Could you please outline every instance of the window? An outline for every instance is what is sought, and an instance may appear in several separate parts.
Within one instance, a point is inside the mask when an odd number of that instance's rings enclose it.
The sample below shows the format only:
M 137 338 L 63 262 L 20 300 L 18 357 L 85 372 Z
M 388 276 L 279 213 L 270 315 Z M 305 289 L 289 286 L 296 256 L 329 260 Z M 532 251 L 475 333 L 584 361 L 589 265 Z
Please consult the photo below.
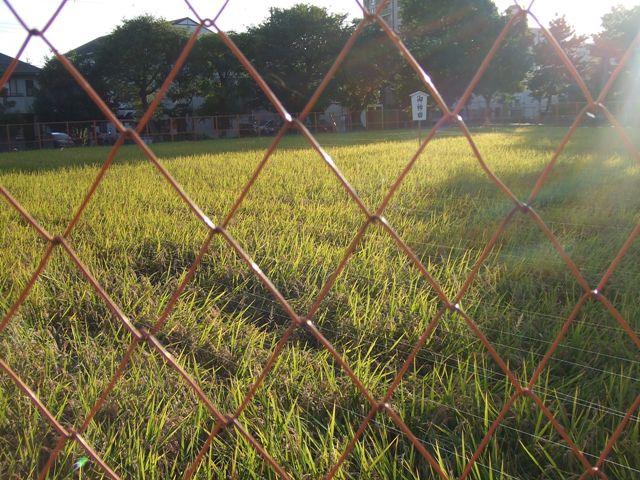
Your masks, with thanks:
M 9 92 L 8 96 L 13 96 L 13 97 L 17 96 L 21 96 L 24 94 L 19 91 L 18 86 L 19 84 L 17 79 L 10 79 L 8 84 Z
M 31 97 L 35 96 L 34 80 L 25 80 L 26 92 L 26 96 Z

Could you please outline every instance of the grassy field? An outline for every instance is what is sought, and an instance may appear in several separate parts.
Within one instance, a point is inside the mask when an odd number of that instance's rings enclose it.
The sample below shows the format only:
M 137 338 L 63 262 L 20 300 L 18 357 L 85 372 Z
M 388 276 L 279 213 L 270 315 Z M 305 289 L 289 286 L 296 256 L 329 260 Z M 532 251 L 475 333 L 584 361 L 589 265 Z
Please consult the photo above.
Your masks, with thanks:
M 79 256 L 137 327 L 154 324 L 208 233 L 134 145 L 122 149 L 69 240 Z M 295 308 L 304 315 L 365 219 L 320 158 L 297 136 L 285 138 L 229 226 L 229 230 Z M 57 250 L 30 296 L 0 337 L 0 356 L 20 375 L 64 425 L 78 427 L 108 381 L 131 340 L 61 249 Z M 217 238 L 159 337 L 223 413 L 235 411 L 290 320 L 257 279 L 224 242 Z M 382 228 L 372 227 L 315 317 L 320 331 L 334 344 L 369 390 L 381 397 L 414 344 L 441 305 L 432 289 Z M 384 214 L 451 298 L 457 293 L 493 232 L 513 204 L 484 175 L 463 137 L 446 130 L 430 144 Z M 240 421 L 295 479 L 317 479 L 330 469 L 370 408 L 328 353 L 306 331 L 298 330 Z M 531 217 L 517 214 L 461 303 L 518 377 L 525 384 L 584 291 Z M 445 315 L 391 399 L 394 408 L 452 477 L 460 475 L 467 461 L 514 387 L 459 315 Z M 148 346 L 139 347 L 127 371 L 85 433 L 88 441 L 123 478 L 178 479 L 205 441 L 215 421 L 173 370 Z M 579 129 L 533 205 L 592 286 L 596 285 L 640 217 L 640 166 L 610 129 Z M 592 464 L 640 391 L 640 360 L 636 346 L 600 302 L 588 301 L 534 388 Z M 0 155 L 0 182 L 52 233 L 62 234 L 109 150 L 93 148 L 16 153 Z M 584 469 L 530 398 L 517 400 L 470 474 L 473 479 L 577 479 Z M 263 154 L 268 138 L 152 145 L 162 162 L 203 210 L 217 223 L 225 216 Z M 318 136 L 368 207 L 374 209 L 417 147 L 415 137 L 406 132 Z M 5 374 L 0 375 L 0 479 L 35 478 L 57 440 L 55 433 Z M 565 130 L 532 127 L 478 132 L 475 139 L 487 162 L 520 199 L 525 200 Z M 338 478 L 435 478 L 434 472 L 388 417 L 379 414 L 339 473 Z M 0 208 L 0 315 L 6 314 L 47 247 L 5 201 Z M 276 476 L 248 444 L 231 432 L 216 439 L 196 478 L 271 478 Z M 636 242 L 603 291 L 637 333 L 640 329 L 640 251 Z M 640 475 L 640 422 L 637 411 L 602 468 L 613 479 L 637 479 Z M 100 478 L 99 470 L 89 464 L 76 473 L 71 465 L 84 453 L 70 443 L 53 468 L 50 478 Z

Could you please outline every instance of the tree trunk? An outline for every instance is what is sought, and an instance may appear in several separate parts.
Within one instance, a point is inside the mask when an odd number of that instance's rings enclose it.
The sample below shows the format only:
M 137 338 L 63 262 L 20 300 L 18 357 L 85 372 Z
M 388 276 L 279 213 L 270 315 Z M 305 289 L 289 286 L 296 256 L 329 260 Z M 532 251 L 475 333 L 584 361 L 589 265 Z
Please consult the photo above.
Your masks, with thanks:
M 483 97 L 485 101 L 485 117 L 484 121 L 486 125 L 487 124 L 491 123 L 491 116 L 492 118 L 491 111 L 491 101 L 492 95 L 483 95 Z
M 139 98 L 141 103 L 142 115 L 144 115 L 149 107 L 148 96 L 146 91 L 140 91 L 139 94 Z

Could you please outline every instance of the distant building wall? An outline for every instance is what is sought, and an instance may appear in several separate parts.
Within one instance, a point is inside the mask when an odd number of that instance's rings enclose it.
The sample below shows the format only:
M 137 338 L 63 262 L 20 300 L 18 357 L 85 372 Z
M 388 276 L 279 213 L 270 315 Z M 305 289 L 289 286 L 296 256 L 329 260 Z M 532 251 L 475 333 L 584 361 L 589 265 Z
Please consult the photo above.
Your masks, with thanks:
M 33 103 L 35 99 L 35 87 L 36 89 L 35 77 L 27 78 L 13 76 L 2 91 L 2 99 L 6 113 L 32 113 L 33 109 Z
M 389 1 L 381 13 L 382 18 L 387 22 L 396 33 L 400 32 L 402 22 L 401 20 L 399 0 L 389 0 Z M 374 12 L 382 1 L 383 0 L 365 0 L 364 5 L 370 12 Z
M 33 101 L 34 103 L 37 88 L 36 77 L 40 69 L 39 68 L 24 62 L 18 61 L 9 80 L 6 84 L 0 91 L 0 101 L 3 105 L 5 114 L 33 114 Z M 0 53 L 0 75 L 1 77 L 15 59 L 7 55 Z

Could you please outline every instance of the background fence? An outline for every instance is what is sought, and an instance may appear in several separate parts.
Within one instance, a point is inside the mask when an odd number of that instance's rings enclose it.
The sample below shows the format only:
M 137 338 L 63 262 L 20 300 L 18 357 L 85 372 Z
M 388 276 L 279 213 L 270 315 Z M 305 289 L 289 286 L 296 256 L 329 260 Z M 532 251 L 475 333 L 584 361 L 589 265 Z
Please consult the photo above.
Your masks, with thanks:
M 462 479 L 475 470 L 479 458 L 518 400 L 526 398 L 567 446 L 582 472 L 580 478 L 595 477 L 608 478 L 603 466 L 640 406 L 640 394 L 624 409 L 616 428 L 611 431 L 597 458 L 588 457 L 574 441 L 570 431 L 533 388 L 579 314 L 590 301 L 599 304 L 612 316 L 636 349 L 640 348 L 640 338 L 603 290 L 640 233 L 640 225 L 635 227 L 609 265 L 604 275 L 595 283 L 588 282 L 534 207 L 538 194 L 547 181 L 558 157 L 574 134 L 580 122 L 595 112 L 607 119 L 622 142 L 635 158 L 640 158 L 640 152 L 604 101 L 608 91 L 640 43 L 640 35 L 636 38 L 597 98 L 592 97 L 577 71 L 544 27 L 540 26 L 584 94 L 585 100 L 527 199 L 518 198 L 493 171 L 480 153 L 463 117 L 464 107 L 509 30 L 531 13 L 519 8 L 500 34 L 477 74 L 454 108 L 449 108 L 423 69 L 380 15 L 386 3 L 381 1 L 375 12 L 364 12 L 364 23 L 377 22 L 417 74 L 442 113 L 375 210 L 369 208 L 312 134 L 318 127 L 318 119 L 310 112 L 353 44 L 348 42 L 305 109 L 295 118 L 286 110 L 236 45 L 221 31 L 220 36 L 268 97 L 281 122 L 269 148 L 221 223 L 216 225 L 182 188 L 149 147 L 147 137 L 181 134 L 181 120 L 168 120 L 168 126 L 151 127 L 153 114 L 175 75 L 185 61 L 194 42 L 188 43 L 156 99 L 135 126 L 127 126 L 110 111 L 67 59 L 57 53 L 59 59 L 100 108 L 108 122 L 115 127 L 116 136 L 102 141 L 114 144 L 109 155 L 66 228 L 60 233 L 50 232 L 2 185 L 0 192 L 11 207 L 47 246 L 33 274 L 15 302 L 9 306 L 0 324 L 0 333 L 17 320 L 17 312 L 31 294 L 55 252 L 60 252 L 72 262 L 104 305 L 129 334 L 129 342 L 105 389 L 83 419 L 69 419 L 50 410 L 41 398 L 6 360 L 7 351 L 0 355 L 0 368 L 55 432 L 56 437 L 39 478 L 44 478 L 68 443 L 74 443 L 102 473 L 110 478 L 120 478 L 116 466 L 107 465 L 100 450 L 86 440 L 86 432 L 98 414 L 106 409 L 107 400 L 132 362 L 142 362 L 133 356 L 144 344 L 160 357 L 194 394 L 215 422 L 201 448 L 184 474 L 188 478 L 194 474 L 215 439 L 227 431 L 236 432 L 236 442 L 246 442 L 281 478 L 289 478 L 289 473 L 244 425 L 242 415 L 256 400 L 256 393 L 269 377 L 288 340 L 303 330 L 334 360 L 337 367 L 349 378 L 365 405 L 361 422 L 325 476 L 335 477 L 376 418 L 383 418 L 412 445 L 437 477 L 450 478 L 441 462 L 394 408 L 394 395 L 420 351 L 445 316 L 452 315 L 459 319 L 499 368 L 513 392 L 496 415 L 488 419 L 484 436 L 476 441 L 461 474 Z M 116 154 L 125 141 L 134 142 L 207 231 L 207 235 L 187 272 L 178 283 L 160 317 L 147 329 L 137 328 L 86 265 L 71 239 L 71 235 L 109 169 Z M 229 231 L 228 227 L 285 134 L 294 130 L 304 137 L 326 165 L 363 219 L 350 244 L 307 312 L 302 313 L 290 304 Z M 164 326 L 201 265 L 204 256 L 215 239 L 241 260 L 287 315 L 287 326 L 270 356 L 264 360 L 252 385 L 243 395 L 235 412 L 221 411 L 203 388 L 166 349 L 161 341 Z M 487 242 L 468 276 L 454 295 L 449 295 L 384 217 L 387 206 L 436 132 L 448 123 L 455 125 L 467 140 L 474 156 L 491 182 L 513 205 Z M 379 396 L 365 386 L 352 366 L 314 323 L 314 316 L 372 226 L 377 226 L 419 272 L 437 297 L 440 307 L 415 344 L 407 348 L 406 358 L 384 392 Z M 508 225 L 519 215 L 540 228 L 551 246 L 564 261 L 568 275 L 574 278 L 581 290 L 579 299 L 526 383 L 522 382 L 471 316 L 460 305 Z M 84 143 L 100 143 L 97 123 L 64 127 Z M 11 3 L 5 0 L 25 29 L 26 43 L 38 36 L 48 43 L 47 29 L 56 19 L 59 9 L 42 31 L 23 22 Z M 202 27 L 215 27 L 215 21 L 198 16 L 199 28 L 192 34 L 194 40 Z M 0 80 L 0 88 L 5 85 L 15 67 L 14 62 Z M 207 126 L 216 125 L 216 119 L 206 119 Z M 52 129 L 62 125 L 48 125 Z
M 170 117 L 149 120 L 143 131 L 143 138 L 148 143 L 159 142 L 276 135 L 284 123 L 275 112 L 262 112 L 229 115 Z M 15 151 L 59 147 L 50 133 L 61 132 L 69 135 L 77 146 L 113 145 L 117 139 L 117 130 L 114 124 L 106 120 L 0 124 L 0 151 Z M 311 112 L 306 116 L 304 124 L 311 133 L 345 133 L 359 131 L 376 131 L 418 128 L 418 122 L 412 120 L 411 113 L 405 110 L 388 109 L 370 109 L 359 112 L 353 112 L 341 109 L 341 113 Z M 558 126 L 571 124 L 585 104 L 577 102 L 563 102 L 551 105 L 549 109 L 529 106 L 522 107 L 507 105 L 494 106 L 489 113 L 484 108 L 466 109 L 461 113 L 467 125 L 498 125 L 531 124 Z M 442 116 L 441 112 L 433 107 L 422 124 L 422 128 L 431 128 Z M 640 112 L 636 111 L 625 117 L 625 123 L 631 125 L 637 124 Z M 624 105 L 613 101 L 608 105 L 614 116 Z M 136 128 L 137 122 L 133 120 L 121 120 L 129 128 Z M 603 123 L 592 121 L 593 126 Z M 295 129 L 287 133 L 300 133 Z M 301 114 L 292 114 L 296 119 Z

